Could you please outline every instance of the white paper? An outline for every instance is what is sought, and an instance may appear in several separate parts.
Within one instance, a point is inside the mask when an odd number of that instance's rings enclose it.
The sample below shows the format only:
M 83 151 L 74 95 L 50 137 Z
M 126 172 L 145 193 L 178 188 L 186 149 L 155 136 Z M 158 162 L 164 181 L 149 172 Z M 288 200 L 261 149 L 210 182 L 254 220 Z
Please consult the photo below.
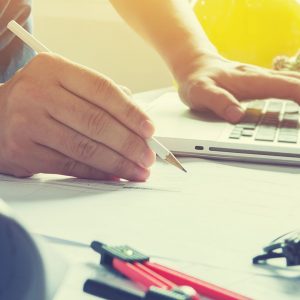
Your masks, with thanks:
M 296 168 L 230 163 L 192 159 L 182 159 L 184 166 L 189 172 L 186 174 L 160 161 L 154 166 L 151 179 L 146 183 L 126 183 L 116 184 L 100 183 L 71 179 L 42 176 L 38 179 L 0 181 L 0 194 L 31 226 L 35 231 L 64 238 L 88 243 L 94 239 L 113 244 L 128 244 L 148 254 L 172 259 L 177 263 L 182 262 L 190 264 L 191 268 L 184 269 L 200 277 L 259 299 L 269 299 L 260 294 L 266 292 L 266 288 L 259 286 L 260 282 L 265 286 L 277 286 L 272 295 L 276 293 L 284 299 L 300 298 L 300 291 L 294 288 L 294 283 L 299 281 L 300 271 L 296 268 L 285 269 L 274 272 L 272 268 L 253 267 L 251 261 L 253 256 L 260 254 L 262 246 L 278 236 L 299 227 L 300 194 L 299 189 L 300 170 Z M 277 283 L 282 282 L 282 289 Z

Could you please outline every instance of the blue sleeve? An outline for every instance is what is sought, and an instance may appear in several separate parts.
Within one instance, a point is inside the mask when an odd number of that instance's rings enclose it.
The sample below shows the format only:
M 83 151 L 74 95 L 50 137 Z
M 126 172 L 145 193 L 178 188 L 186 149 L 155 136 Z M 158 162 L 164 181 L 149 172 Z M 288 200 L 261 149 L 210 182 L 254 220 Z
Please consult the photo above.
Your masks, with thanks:
M 31 11 L 31 0 L 0 0 L 0 82 L 4 82 L 10 79 L 16 71 L 22 67 L 35 55 L 34 51 L 24 44 L 21 40 L 14 36 L 6 27 L 9 21 L 15 20 L 27 30 L 31 31 L 32 24 L 30 15 Z

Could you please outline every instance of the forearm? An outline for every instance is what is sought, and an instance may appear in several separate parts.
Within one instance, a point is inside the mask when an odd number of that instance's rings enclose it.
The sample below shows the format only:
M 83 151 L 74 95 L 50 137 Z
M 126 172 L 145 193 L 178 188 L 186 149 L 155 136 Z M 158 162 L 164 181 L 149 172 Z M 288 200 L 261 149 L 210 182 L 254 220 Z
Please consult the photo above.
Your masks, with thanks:
M 110 0 L 118 11 L 131 26 L 139 33 L 151 42 L 165 60 L 176 78 L 180 80 L 180 77 L 184 76 L 186 65 L 193 60 L 194 57 L 200 57 L 209 52 L 216 52 L 215 48 L 208 39 L 187 1 L 181 0 L 126 0 Z

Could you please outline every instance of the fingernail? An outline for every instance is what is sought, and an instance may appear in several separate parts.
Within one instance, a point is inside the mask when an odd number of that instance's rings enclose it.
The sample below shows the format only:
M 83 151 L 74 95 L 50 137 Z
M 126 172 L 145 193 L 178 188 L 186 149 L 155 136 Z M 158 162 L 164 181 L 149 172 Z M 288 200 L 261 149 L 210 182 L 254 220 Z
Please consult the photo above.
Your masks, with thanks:
M 150 175 L 150 171 L 147 169 L 140 168 L 136 168 L 135 173 L 135 174 L 132 180 L 135 181 L 140 181 L 138 182 L 146 181 Z
M 154 133 L 155 128 L 154 127 L 153 123 L 149 120 L 144 121 L 141 125 L 141 131 L 142 135 L 146 138 L 150 138 Z
M 240 121 L 244 114 L 244 112 L 243 108 L 235 105 L 232 105 L 228 107 L 225 113 L 226 115 L 227 120 L 233 123 L 238 123 L 236 122 Z
M 140 161 L 141 166 L 147 168 L 149 168 L 154 163 L 156 158 L 156 155 L 152 150 L 148 149 L 146 151 L 142 153 Z

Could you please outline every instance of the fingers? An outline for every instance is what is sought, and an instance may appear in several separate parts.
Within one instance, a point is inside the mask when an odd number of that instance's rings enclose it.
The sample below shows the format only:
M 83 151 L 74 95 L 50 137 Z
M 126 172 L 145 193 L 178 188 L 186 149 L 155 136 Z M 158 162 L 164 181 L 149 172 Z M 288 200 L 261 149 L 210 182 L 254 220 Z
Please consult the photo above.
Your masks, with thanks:
M 104 110 L 95 105 L 85 101 L 74 95 L 61 89 L 57 89 L 53 102 L 47 108 L 51 116 L 55 119 L 94 141 L 99 142 L 117 152 L 124 157 L 145 168 L 151 167 L 155 160 L 155 153 L 149 148 L 144 139 L 123 125 Z
M 94 168 L 118 177 L 134 181 L 145 181 L 149 176 L 149 170 L 141 167 L 104 145 L 88 138 L 68 127 L 55 121 L 47 122 L 43 125 L 44 132 L 48 134 L 40 135 L 36 135 L 36 142 L 46 146 L 78 162 L 80 162 Z
M 131 102 L 127 94 L 122 91 L 113 81 L 103 75 L 71 62 L 69 62 L 62 65 L 61 71 L 59 74 L 59 80 L 61 85 L 69 91 L 103 109 L 109 113 L 129 128 L 144 138 L 148 138 L 152 136 L 154 132 L 154 127 L 147 115 Z
M 39 173 L 58 174 L 80 178 L 100 180 L 117 180 L 114 176 L 92 167 L 74 160 L 62 154 L 44 146 L 35 144 L 30 156 L 26 158 L 26 163 L 28 167 L 35 173 Z
M 271 71 L 271 75 L 272 74 L 276 76 L 285 76 L 297 79 L 300 79 L 300 74 L 299 72 L 291 71 Z
M 39 171 L 43 172 L 64 174 L 83 177 L 107 178 L 107 174 L 131 180 L 144 181 L 149 175 L 148 167 L 154 162 L 154 154 L 147 146 L 145 139 L 152 136 L 154 128 L 148 117 L 133 104 L 128 97 L 117 85 L 107 78 L 52 54 L 39 54 L 8 83 L 4 85 L 3 99 L 4 103 L 0 120 L 2 125 L 1 143 L 5 151 L 0 151 L 0 171 L 19 176 L 29 176 Z M 32 144 L 39 144 L 46 148 L 48 152 L 32 154 L 35 148 Z M 22 160 L 15 154 L 24 153 L 27 157 L 22 155 Z M 27 158 L 33 154 L 34 159 Z
M 213 83 L 208 83 L 199 81 L 191 85 L 184 91 L 181 91 L 180 93 L 183 99 L 192 109 L 199 110 L 205 108 L 209 109 L 214 112 L 219 116 L 230 122 L 235 123 L 239 121 L 244 116 L 244 111 L 235 97 L 231 94 L 225 90 L 217 86 L 213 85 Z
M 238 99 L 261 99 L 272 98 L 287 99 L 296 101 L 300 104 L 300 80 L 292 76 L 286 76 L 280 72 L 258 73 L 254 72 L 249 73 L 240 73 L 232 78 L 222 82 L 221 85 L 223 84 L 223 88 L 230 90 L 234 96 Z
M 240 65 L 242 66 L 238 66 L 237 69 L 243 71 L 247 72 L 251 71 L 256 73 L 257 74 L 261 74 L 279 76 L 285 76 L 297 79 L 300 79 L 300 73 L 295 71 L 290 71 L 276 70 L 259 66 L 253 65 Z
M 233 96 L 240 100 L 247 99 L 247 100 L 258 99 L 274 98 L 294 100 L 295 101 L 300 102 L 300 77 L 296 72 L 268 70 L 257 66 L 246 65 L 238 66 L 235 71 L 231 71 L 230 76 L 223 76 L 217 80 L 219 86 L 231 92 Z

